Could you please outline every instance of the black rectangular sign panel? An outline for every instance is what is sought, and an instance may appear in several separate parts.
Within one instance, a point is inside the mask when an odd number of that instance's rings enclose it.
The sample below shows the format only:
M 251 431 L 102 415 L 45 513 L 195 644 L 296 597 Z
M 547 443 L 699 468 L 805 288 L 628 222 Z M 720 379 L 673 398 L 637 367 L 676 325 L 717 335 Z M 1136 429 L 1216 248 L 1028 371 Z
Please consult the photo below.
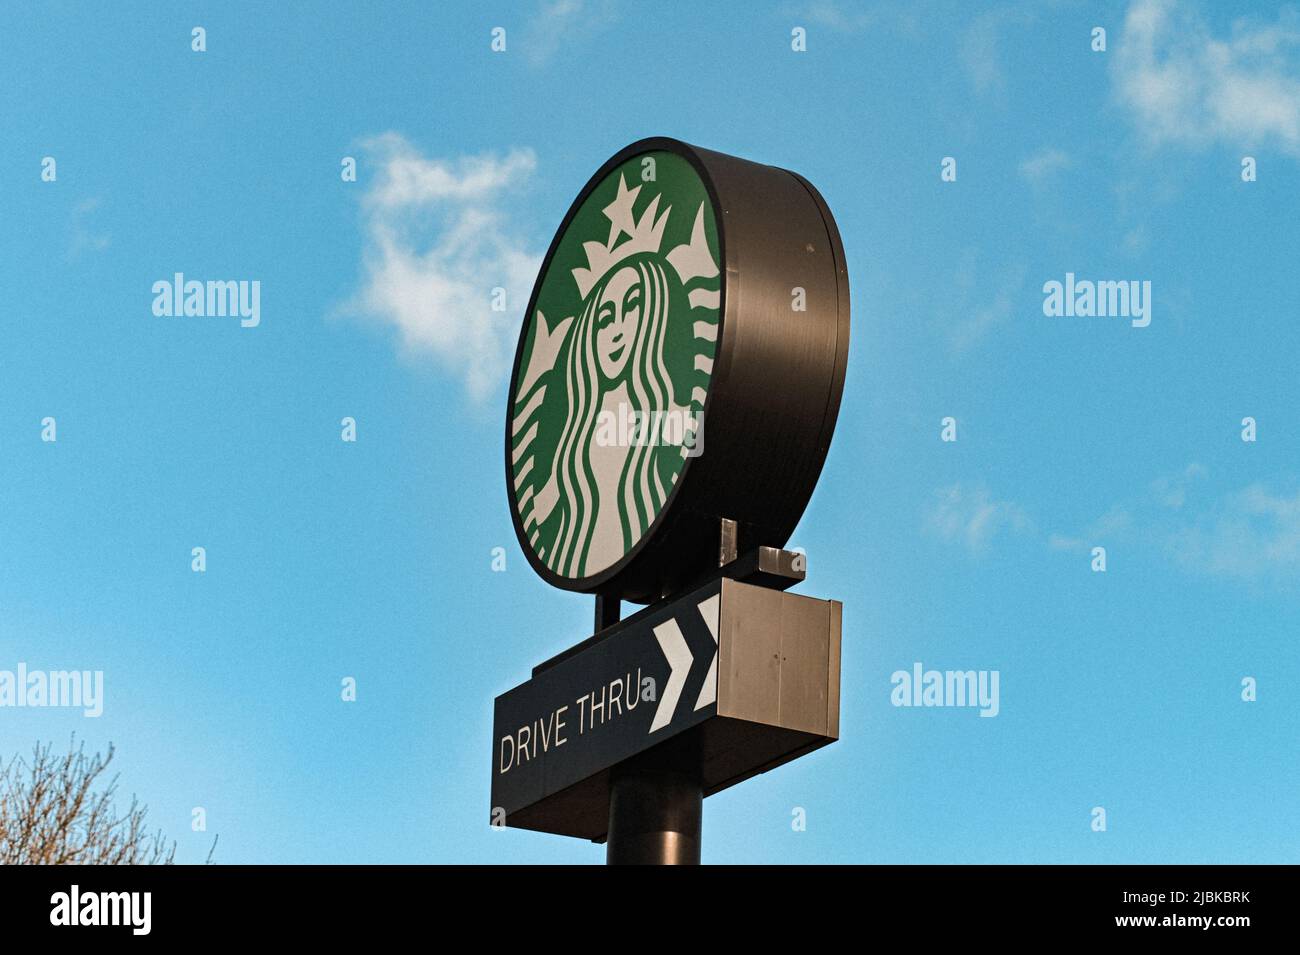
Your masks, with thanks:
M 652 606 L 536 669 L 532 679 L 495 699 L 492 754 L 492 823 L 596 839 L 606 835 L 610 770 L 670 740 L 692 760 L 706 796 L 838 738 L 840 604 L 723 578 L 660 606 Z
M 509 812 L 584 780 L 709 718 L 716 710 L 718 631 L 721 580 L 632 623 L 574 656 L 562 660 L 496 700 L 494 720 L 493 805 Z

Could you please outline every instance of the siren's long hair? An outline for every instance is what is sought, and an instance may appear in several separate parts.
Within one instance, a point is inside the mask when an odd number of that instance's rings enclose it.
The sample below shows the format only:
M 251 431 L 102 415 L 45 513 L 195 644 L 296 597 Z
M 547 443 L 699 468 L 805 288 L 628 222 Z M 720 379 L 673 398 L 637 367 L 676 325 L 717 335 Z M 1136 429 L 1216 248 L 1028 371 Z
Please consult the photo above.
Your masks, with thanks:
M 647 430 L 657 427 L 661 414 L 673 408 L 673 386 L 663 357 L 670 300 L 669 274 L 657 259 L 639 256 L 627 262 L 638 270 L 642 296 L 640 321 L 620 380 L 627 380 L 630 410 L 641 425 L 630 447 L 619 482 L 617 501 L 600 501 L 589 454 L 604 393 L 619 383 L 602 383 L 596 351 L 596 319 L 599 303 L 611 273 L 591 291 L 571 333 L 564 374 L 569 406 L 565 429 L 557 448 L 555 468 L 562 514 L 554 551 L 546 560 L 553 571 L 567 577 L 587 576 L 604 568 L 586 569 L 598 506 L 618 506 L 625 550 L 647 529 L 667 498 L 656 463 L 659 440 Z

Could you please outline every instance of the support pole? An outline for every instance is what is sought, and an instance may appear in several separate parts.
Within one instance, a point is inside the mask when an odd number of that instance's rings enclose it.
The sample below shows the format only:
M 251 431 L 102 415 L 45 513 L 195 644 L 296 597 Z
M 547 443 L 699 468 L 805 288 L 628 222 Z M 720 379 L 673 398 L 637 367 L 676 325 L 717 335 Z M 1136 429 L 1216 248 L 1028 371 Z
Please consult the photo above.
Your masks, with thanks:
M 607 838 L 607 864 L 676 865 L 696 865 L 700 864 L 703 790 L 698 774 L 688 768 L 699 765 L 699 753 L 669 745 L 650 761 L 642 761 L 616 766 L 611 773 L 609 818 Z M 720 523 L 718 566 L 726 566 L 738 559 L 739 529 L 736 521 L 724 517 Z M 596 599 L 596 631 L 617 622 L 618 598 L 599 594 Z
M 615 595 L 597 593 L 595 600 L 594 633 L 597 633 L 618 622 L 620 618 L 620 598 Z
M 700 861 L 702 804 L 703 796 L 700 783 L 688 774 L 664 770 L 616 770 L 611 783 L 609 827 L 607 838 L 607 865 L 698 865 Z

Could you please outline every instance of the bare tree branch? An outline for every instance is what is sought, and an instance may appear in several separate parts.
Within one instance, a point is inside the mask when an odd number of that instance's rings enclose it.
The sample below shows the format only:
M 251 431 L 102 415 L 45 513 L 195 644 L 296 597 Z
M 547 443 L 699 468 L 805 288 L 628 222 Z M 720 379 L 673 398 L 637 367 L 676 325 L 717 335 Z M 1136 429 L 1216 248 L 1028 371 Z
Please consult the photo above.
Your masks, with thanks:
M 75 735 L 67 753 L 56 755 L 51 744 L 36 744 L 30 759 L 14 757 L 0 767 L 0 864 L 87 864 L 91 865 L 174 864 L 176 841 L 169 844 L 160 830 L 151 834 L 145 827 L 147 809 L 133 796 L 124 815 L 116 815 L 114 804 L 119 777 L 100 780 L 115 754 L 111 744 L 106 755 L 85 753 L 84 743 L 77 747 Z M 216 843 L 215 839 L 207 860 L 210 864 Z

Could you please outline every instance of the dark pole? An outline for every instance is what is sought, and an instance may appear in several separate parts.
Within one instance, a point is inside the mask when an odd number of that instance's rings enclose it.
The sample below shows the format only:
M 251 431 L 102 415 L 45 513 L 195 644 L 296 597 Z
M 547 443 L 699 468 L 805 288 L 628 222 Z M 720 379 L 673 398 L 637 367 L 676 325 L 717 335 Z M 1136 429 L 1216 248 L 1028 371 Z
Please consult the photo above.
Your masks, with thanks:
M 701 757 L 696 747 L 668 744 L 658 748 L 657 754 L 615 767 L 611 772 L 609 817 L 607 837 L 607 865 L 700 865 L 703 791 L 699 775 L 691 769 L 700 765 Z M 738 558 L 738 523 L 725 517 L 720 524 L 719 566 L 725 566 Z M 618 601 L 599 595 L 596 600 L 596 626 L 599 631 L 617 620 Z
M 689 774 L 661 767 L 657 759 L 653 765 L 621 766 L 614 769 L 611 776 L 609 822 L 607 838 L 607 864 L 699 864 L 703 794 L 699 782 Z M 599 632 L 619 621 L 620 601 L 616 595 L 596 594 L 595 631 Z
M 597 633 L 618 622 L 620 618 L 620 598 L 615 594 L 597 593 L 595 600 L 594 633 Z
M 662 767 L 666 760 L 662 756 L 648 765 L 644 762 L 616 767 L 611 774 L 609 818 L 607 841 L 607 864 L 700 864 L 702 793 L 700 783 L 690 774 Z M 596 594 L 595 629 L 597 633 L 619 621 L 620 601 L 616 595 Z M 683 764 L 682 756 L 666 758 L 669 764 Z M 687 766 L 694 762 L 688 756 L 683 763 Z
M 651 769 L 623 770 L 615 769 L 611 783 L 609 826 L 607 838 L 607 865 L 696 865 L 700 864 L 702 802 L 703 796 L 699 782 L 686 773 Z

